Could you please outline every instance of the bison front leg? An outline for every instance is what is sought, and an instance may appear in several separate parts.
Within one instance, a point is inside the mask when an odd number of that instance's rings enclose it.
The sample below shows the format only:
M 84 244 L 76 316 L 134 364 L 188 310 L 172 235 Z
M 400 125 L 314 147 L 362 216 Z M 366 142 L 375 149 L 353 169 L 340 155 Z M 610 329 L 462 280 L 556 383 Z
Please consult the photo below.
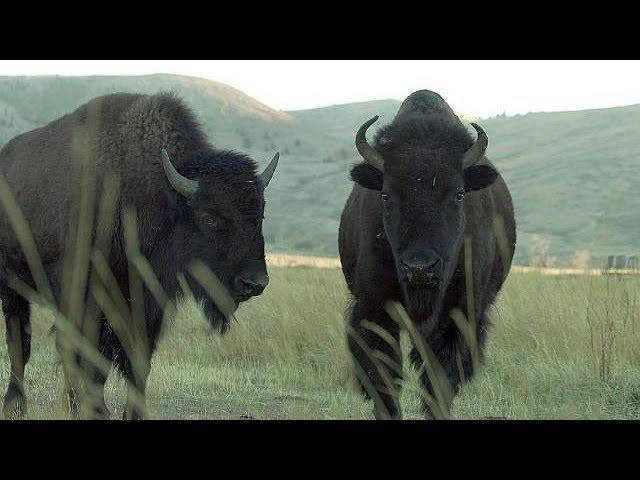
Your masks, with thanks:
M 80 418 L 80 406 L 82 398 L 81 388 L 82 376 L 81 364 L 82 358 L 65 333 L 59 329 L 56 329 L 56 349 L 60 357 L 63 375 L 65 401 L 67 412 L 70 418 L 75 419 Z M 77 329 L 76 335 L 80 336 L 81 332 Z
M 135 359 L 127 359 L 124 373 L 127 380 L 127 399 L 123 415 L 123 420 L 140 420 L 146 418 L 147 414 L 145 395 L 147 381 L 150 369 L 150 364 L 151 356 L 145 351 L 135 355 Z
M 443 333 L 439 332 L 433 336 L 422 340 L 433 354 L 433 360 L 437 360 L 431 368 L 425 369 L 423 355 L 414 345 L 410 353 L 410 358 L 413 365 L 419 369 L 421 382 L 423 387 L 422 408 L 426 419 L 443 418 L 448 418 L 453 400 L 459 391 L 461 383 L 470 380 L 473 376 L 482 359 L 482 354 L 484 347 L 484 327 L 478 327 L 472 336 L 465 336 L 449 318 L 450 328 Z M 485 321 L 479 324 L 484 325 Z
M 108 378 L 105 374 L 96 368 L 83 366 L 81 357 L 76 356 L 76 358 L 70 365 L 63 363 L 63 373 L 65 385 L 64 390 L 65 392 L 67 411 L 70 417 L 76 419 L 80 419 L 102 420 L 110 418 L 110 414 L 104 400 L 104 387 Z M 80 373 L 84 376 L 84 380 L 86 388 L 81 396 L 79 392 L 78 384 Z
M 123 373 L 127 379 L 127 400 L 123 415 L 123 420 L 139 420 L 147 417 L 147 411 L 145 395 L 147 380 L 150 372 L 152 356 L 162 327 L 164 312 L 151 296 L 147 295 L 144 300 L 145 304 L 146 319 L 144 325 L 138 324 L 132 331 L 136 332 L 132 347 L 126 356 L 126 360 L 122 366 Z
M 376 419 L 400 419 L 402 415 L 399 399 L 402 375 L 402 358 L 399 341 L 399 328 L 381 307 L 373 307 L 362 301 L 357 301 L 350 314 L 348 325 L 348 345 L 361 389 L 366 398 L 373 400 L 374 404 L 373 412 Z

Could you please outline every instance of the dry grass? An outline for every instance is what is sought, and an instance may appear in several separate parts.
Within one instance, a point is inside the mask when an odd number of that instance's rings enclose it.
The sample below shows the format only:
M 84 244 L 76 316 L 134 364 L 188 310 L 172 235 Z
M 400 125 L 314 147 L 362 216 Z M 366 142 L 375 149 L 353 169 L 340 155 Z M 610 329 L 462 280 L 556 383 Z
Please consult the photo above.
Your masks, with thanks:
M 176 318 L 168 324 L 152 366 L 147 395 L 151 418 L 289 418 L 352 419 L 371 418 L 371 404 L 362 400 L 355 389 L 346 348 L 343 315 L 348 297 L 340 271 L 333 269 L 271 267 L 272 280 L 265 294 L 242 307 L 229 334 L 222 338 L 211 331 L 194 301 L 181 304 Z M 640 414 L 640 279 L 636 277 L 549 276 L 513 273 L 508 280 L 493 313 L 494 325 L 489 336 L 487 362 L 472 384 L 465 386 L 453 404 L 453 418 L 505 417 L 510 418 L 637 418 Z M 34 318 L 34 355 L 27 369 L 26 384 L 31 418 L 50 418 L 65 415 L 60 407 L 60 374 L 52 338 L 46 334 L 53 314 L 38 307 Z M 405 366 L 407 377 L 401 399 L 406 418 L 420 418 L 418 387 L 414 373 Z M 124 383 L 116 375 L 107 383 L 107 404 L 119 417 L 125 397 Z M 9 373 L 4 341 L 0 345 L 0 389 L 5 390 Z

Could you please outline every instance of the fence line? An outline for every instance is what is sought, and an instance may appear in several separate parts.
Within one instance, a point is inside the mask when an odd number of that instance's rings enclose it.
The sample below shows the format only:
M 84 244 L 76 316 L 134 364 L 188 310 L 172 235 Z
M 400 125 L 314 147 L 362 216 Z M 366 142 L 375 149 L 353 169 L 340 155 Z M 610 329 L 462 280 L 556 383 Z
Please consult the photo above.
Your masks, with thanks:
M 266 253 L 266 261 L 269 266 L 282 267 L 310 266 L 320 268 L 341 268 L 340 258 L 286 254 Z M 519 273 L 536 273 L 546 275 L 583 275 L 596 276 L 609 274 L 612 275 L 640 275 L 640 269 L 599 269 L 593 268 L 589 269 L 567 268 L 535 267 L 531 266 L 512 265 L 511 271 Z
M 512 271 L 520 273 L 537 273 L 547 275 L 586 275 L 590 276 L 609 275 L 640 275 L 640 269 L 601 269 L 593 268 L 589 269 L 567 268 L 535 267 L 514 265 L 511 269 Z

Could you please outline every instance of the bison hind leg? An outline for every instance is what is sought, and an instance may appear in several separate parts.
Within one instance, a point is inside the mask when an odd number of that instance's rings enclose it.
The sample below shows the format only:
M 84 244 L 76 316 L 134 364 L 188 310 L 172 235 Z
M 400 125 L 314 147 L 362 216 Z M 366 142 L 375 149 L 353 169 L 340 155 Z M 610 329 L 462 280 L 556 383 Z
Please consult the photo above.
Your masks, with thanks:
M 7 391 L 4 397 L 3 414 L 5 418 L 18 418 L 25 415 L 27 406 L 23 383 L 25 368 L 31 354 L 30 307 L 29 302 L 15 292 L 6 287 L 1 287 L 0 295 L 6 326 L 6 339 L 11 368 L 9 383 Z

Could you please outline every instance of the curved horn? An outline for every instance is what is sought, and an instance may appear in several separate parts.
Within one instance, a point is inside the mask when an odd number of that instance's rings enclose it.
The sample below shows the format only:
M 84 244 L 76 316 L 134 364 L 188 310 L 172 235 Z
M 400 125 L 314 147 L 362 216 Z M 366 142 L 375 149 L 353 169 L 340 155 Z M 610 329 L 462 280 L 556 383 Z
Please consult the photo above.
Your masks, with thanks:
M 473 145 L 465 153 L 463 157 L 463 167 L 467 167 L 476 163 L 482 158 L 485 153 L 486 149 L 488 145 L 488 138 L 484 130 L 480 126 L 475 123 L 471 122 L 471 126 L 476 130 L 477 134 L 477 139 Z
M 366 131 L 372 124 L 378 120 L 379 116 L 377 115 L 365 123 L 360 127 L 356 135 L 356 146 L 358 151 L 365 161 L 383 173 L 384 170 L 384 162 L 383 157 L 366 141 Z
M 161 150 L 162 158 L 162 163 L 165 174 L 172 187 L 179 193 L 186 197 L 193 197 L 197 192 L 199 188 L 199 182 L 189 179 L 178 172 L 173 165 L 166 150 L 164 148 Z
M 268 165 L 259 176 L 259 178 L 263 191 L 267 187 L 274 173 L 278 163 L 279 157 L 279 152 L 274 155 L 274 156 Z

